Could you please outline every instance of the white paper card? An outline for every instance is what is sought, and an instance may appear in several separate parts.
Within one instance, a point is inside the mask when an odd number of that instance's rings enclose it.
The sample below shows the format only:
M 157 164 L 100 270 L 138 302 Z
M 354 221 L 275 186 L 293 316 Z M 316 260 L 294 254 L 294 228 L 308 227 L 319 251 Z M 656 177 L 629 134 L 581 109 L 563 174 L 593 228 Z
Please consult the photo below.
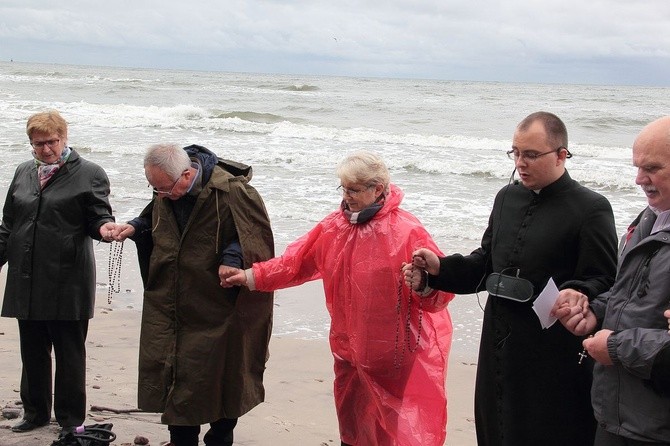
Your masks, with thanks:
M 559 294 L 559 291 L 555 283 L 551 277 L 547 284 L 534 302 L 533 305 L 533 309 L 537 315 L 542 327 L 546 329 L 552 326 L 558 319 L 550 315 L 551 310 L 553 307 Z

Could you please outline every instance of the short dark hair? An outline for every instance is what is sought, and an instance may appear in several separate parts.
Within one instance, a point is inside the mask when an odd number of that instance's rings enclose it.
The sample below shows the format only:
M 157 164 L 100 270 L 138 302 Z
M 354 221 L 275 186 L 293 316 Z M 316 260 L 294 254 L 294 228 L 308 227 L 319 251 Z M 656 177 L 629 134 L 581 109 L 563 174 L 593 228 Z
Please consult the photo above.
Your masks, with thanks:
M 539 111 L 529 115 L 518 124 L 517 129 L 521 131 L 525 131 L 536 121 L 540 121 L 543 125 L 549 141 L 555 147 L 565 147 L 567 150 L 568 144 L 568 136 L 567 129 L 562 120 L 552 113 L 543 111 Z

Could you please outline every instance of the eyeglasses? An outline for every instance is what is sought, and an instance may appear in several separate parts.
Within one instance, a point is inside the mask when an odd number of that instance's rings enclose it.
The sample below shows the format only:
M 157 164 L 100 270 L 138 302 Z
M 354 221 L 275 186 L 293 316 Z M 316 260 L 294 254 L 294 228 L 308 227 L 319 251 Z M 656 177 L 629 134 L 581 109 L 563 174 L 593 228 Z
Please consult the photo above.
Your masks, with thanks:
M 339 186 L 338 186 L 336 190 L 343 195 L 350 195 L 348 196 L 354 197 L 361 193 L 366 191 L 374 187 L 374 185 L 369 185 L 367 186 L 363 189 L 358 190 L 358 189 L 345 188 L 345 187 L 341 185 Z
M 148 187 L 151 187 L 154 193 L 170 196 L 173 194 L 174 189 L 178 183 L 181 178 L 188 170 L 184 170 L 180 175 L 174 182 L 171 187 L 169 191 L 165 190 L 162 190 L 152 186 L 151 184 L 148 184 Z
M 525 161 L 531 163 L 535 161 L 539 158 L 545 155 L 552 153 L 557 153 L 564 148 L 567 151 L 566 147 L 561 146 L 556 149 L 545 152 L 527 151 L 520 152 L 519 150 L 515 149 L 510 150 L 506 152 L 507 156 L 511 159 L 516 161 L 520 158 Z M 572 156 L 572 155 L 568 150 L 568 158 Z
M 36 149 L 43 149 L 46 145 L 50 148 L 52 148 L 56 146 L 60 141 L 60 139 L 50 139 L 52 140 L 40 141 L 30 141 L 31 146 Z

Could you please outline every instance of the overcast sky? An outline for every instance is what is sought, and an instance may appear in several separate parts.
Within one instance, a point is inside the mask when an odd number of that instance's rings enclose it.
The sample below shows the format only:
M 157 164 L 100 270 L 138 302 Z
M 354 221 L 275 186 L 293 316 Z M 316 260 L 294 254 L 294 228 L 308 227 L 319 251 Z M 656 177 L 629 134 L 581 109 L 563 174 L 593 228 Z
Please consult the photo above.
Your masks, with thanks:
M 2 0 L 0 7 L 0 60 L 77 64 L 247 72 L 442 79 L 670 86 L 670 0 L 327 0 L 256 0 L 238 1 L 216 0 L 104 0 Z

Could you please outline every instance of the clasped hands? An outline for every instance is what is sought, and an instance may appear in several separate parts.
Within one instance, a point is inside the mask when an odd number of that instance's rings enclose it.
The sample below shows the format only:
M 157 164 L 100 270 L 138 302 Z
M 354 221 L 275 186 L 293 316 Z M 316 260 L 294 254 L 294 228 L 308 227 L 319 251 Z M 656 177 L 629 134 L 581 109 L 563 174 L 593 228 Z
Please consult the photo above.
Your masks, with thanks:
M 412 290 L 418 292 L 423 291 L 427 284 L 427 274 L 436 275 L 439 273 L 439 260 L 438 255 L 426 248 L 422 248 L 413 252 L 412 257 L 412 263 L 402 263 L 402 270 L 406 285 Z
M 123 223 L 121 224 L 113 222 L 107 222 L 100 227 L 99 232 L 102 240 L 109 242 L 116 241 L 121 242 L 135 233 L 135 228 L 131 225 L 127 223 Z
M 582 293 L 572 289 L 565 289 L 560 291 L 559 295 L 552 309 L 551 314 L 557 318 L 564 326 L 569 331 L 578 336 L 584 336 L 594 332 L 597 325 L 597 320 L 595 315 L 589 307 L 588 297 Z M 607 340 L 612 331 L 606 329 L 602 329 L 582 341 L 583 348 L 596 361 L 604 365 L 612 365 L 613 363 L 607 348 Z

